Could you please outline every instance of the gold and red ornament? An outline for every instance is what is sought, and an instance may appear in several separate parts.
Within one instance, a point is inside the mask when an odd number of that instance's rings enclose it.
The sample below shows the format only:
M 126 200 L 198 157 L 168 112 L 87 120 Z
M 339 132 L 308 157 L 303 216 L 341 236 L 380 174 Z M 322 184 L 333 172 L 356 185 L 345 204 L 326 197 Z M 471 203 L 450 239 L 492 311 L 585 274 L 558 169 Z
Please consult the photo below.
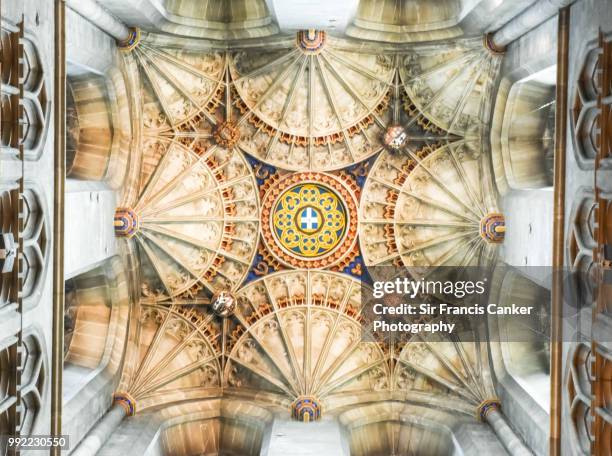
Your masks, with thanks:
M 114 225 L 115 235 L 118 237 L 124 237 L 131 238 L 140 230 L 140 224 L 139 217 L 133 209 L 128 207 L 121 207 L 116 209 L 114 217 Z
M 321 417 L 322 409 L 320 402 L 315 398 L 311 396 L 301 396 L 294 401 L 291 407 L 292 418 L 297 421 L 306 422 L 318 421 Z
M 342 179 L 330 174 L 313 172 L 304 172 L 286 175 L 269 186 L 263 198 L 262 207 L 262 230 L 264 244 L 271 254 L 282 264 L 288 267 L 303 268 L 325 268 L 339 264 L 352 253 L 356 242 L 357 224 L 357 200 L 358 188 L 352 179 Z
M 117 46 L 120 50 L 125 52 L 129 52 L 135 49 L 139 44 L 141 40 L 141 32 L 138 27 L 134 27 L 129 29 L 129 33 L 128 37 L 124 40 L 118 41 Z
M 118 391 L 113 394 L 113 403 L 121 406 L 126 412 L 126 416 L 130 417 L 135 415 L 136 411 L 136 401 L 131 394 L 125 391 Z
M 485 422 L 488 414 L 495 410 L 501 410 L 501 401 L 497 398 L 489 398 L 491 399 L 486 399 L 481 402 L 477 408 L 477 415 L 479 420 Z

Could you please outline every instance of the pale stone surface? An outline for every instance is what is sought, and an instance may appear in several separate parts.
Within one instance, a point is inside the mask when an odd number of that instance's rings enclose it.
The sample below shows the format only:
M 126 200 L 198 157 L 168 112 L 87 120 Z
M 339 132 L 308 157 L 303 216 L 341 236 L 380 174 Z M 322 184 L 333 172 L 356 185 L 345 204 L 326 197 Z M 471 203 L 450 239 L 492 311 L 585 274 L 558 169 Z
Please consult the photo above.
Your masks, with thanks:
M 506 235 L 501 251 L 502 258 L 507 263 L 514 266 L 552 266 L 552 258 L 553 196 L 552 188 L 536 190 L 513 190 L 502 199 L 502 210 L 506 219 Z M 536 275 L 531 278 L 540 284 L 549 288 L 544 270 L 525 268 L 525 272 L 532 272 Z
M 454 446 L 453 456 L 482 455 L 498 455 L 500 456 L 508 454 L 493 432 L 490 427 L 480 423 L 474 422 L 472 423 L 464 423 L 453 429 L 452 435 Z
M 36 334 L 41 345 L 41 359 L 46 369 L 40 394 L 43 398 L 38 409 L 37 420 L 33 423 L 32 434 L 48 434 L 50 430 L 50 396 L 51 378 L 50 367 L 52 348 L 52 266 L 53 262 L 51 246 L 46 261 L 46 268 L 40 289 L 40 294 L 24 312 L 21 317 L 11 304 L 0 311 L 0 347 L 4 350 L 4 342 L 16 335 L 20 328 Z M 53 86 L 54 64 L 53 56 L 54 48 L 54 3 L 44 0 L 4 0 L 1 4 L 3 25 L 15 26 L 23 16 L 26 34 L 35 40 L 42 63 L 47 95 L 50 100 L 54 99 Z M 54 139 L 53 135 L 54 123 L 52 109 L 47 119 L 47 131 L 40 158 L 36 161 L 26 161 L 23 168 L 23 176 L 26 180 L 26 188 L 34 187 L 40 191 L 46 223 L 51 229 L 53 218 L 53 200 L 54 182 L 53 168 L 54 156 L 53 151 Z M 20 161 L 0 157 L 0 179 L 5 183 L 15 182 L 22 174 L 22 170 Z M 0 374 L 5 372 L 0 368 Z
M 261 456 L 306 456 L 311 455 L 328 456 L 348 456 L 348 445 L 343 436 L 338 422 L 334 420 L 325 420 L 317 422 L 307 423 L 286 420 L 278 418 L 273 422 L 267 447 L 262 448 Z
M 116 196 L 114 191 L 108 189 L 104 184 L 74 182 L 67 182 L 67 191 L 65 201 L 65 278 L 73 277 L 92 268 L 97 264 L 116 253 L 113 219 L 116 206 Z
M 104 74 L 107 69 L 113 64 L 114 54 L 116 51 L 116 45 L 114 39 L 105 33 L 82 16 L 71 9 L 67 7 L 66 12 L 66 39 L 67 71 L 70 76 L 93 72 L 97 74 Z
M 497 184 L 503 195 L 500 202 L 506 219 L 506 237 L 500 252 L 502 260 L 510 265 L 525 266 L 544 266 L 552 264 L 553 194 L 552 188 L 541 188 L 534 190 L 511 190 L 498 168 L 495 169 Z M 548 413 L 543 408 L 546 401 L 543 397 L 549 395 L 547 380 L 548 376 L 547 366 L 533 366 L 529 374 L 529 389 L 515 372 L 509 372 L 499 344 L 491 343 L 491 357 L 495 367 L 496 390 L 502 404 L 502 411 L 508 423 L 528 446 L 534 454 L 543 455 L 548 453 Z M 501 140 L 501 118 L 504 113 L 511 89 L 516 84 L 544 70 L 556 71 L 557 19 L 555 15 L 509 45 L 504 56 L 501 79 L 498 91 L 493 122 L 492 138 L 493 154 L 498 150 L 496 141 Z M 529 278 L 550 290 L 550 281 L 544 269 L 523 269 L 522 272 L 533 272 Z

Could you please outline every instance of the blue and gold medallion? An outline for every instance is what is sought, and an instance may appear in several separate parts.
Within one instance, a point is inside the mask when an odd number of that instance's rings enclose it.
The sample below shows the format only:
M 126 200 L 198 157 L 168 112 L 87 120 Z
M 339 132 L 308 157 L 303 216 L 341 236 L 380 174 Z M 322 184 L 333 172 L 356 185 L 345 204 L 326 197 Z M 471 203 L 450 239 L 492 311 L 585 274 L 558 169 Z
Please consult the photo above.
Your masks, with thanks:
M 345 254 L 336 252 L 341 245 L 348 250 L 354 241 L 353 236 L 347 236 L 351 224 L 355 223 L 356 203 L 350 189 L 341 181 L 330 175 L 321 173 L 295 173 L 281 181 L 267 193 L 264 199 L 264 217 L 270 219 L 263 223 L 270 230 L 264 229 L 264 239 L 269 248 L 283 263 L 299 267 L 321 267 L 333 263 Z
M 347 217 L 345 208 L 337 194 L 327 186 L 315 183 L 298 184 L 286 190 L 277 201 L 273 211 L 272 223 L 275 237 L 282 247 L 291 253 L 303 257 L 310 258 L 327 254 L 338 245 L 343 238 L 346 228 Z

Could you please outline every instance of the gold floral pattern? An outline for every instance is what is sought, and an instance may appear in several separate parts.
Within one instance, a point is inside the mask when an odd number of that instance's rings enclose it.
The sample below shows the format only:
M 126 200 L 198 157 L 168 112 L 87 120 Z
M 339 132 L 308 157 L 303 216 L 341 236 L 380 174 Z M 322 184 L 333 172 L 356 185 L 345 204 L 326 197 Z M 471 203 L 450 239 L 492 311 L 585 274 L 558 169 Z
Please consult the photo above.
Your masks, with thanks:
M 352 250 L 356 242 L 357 214 L 355 182 L 328 174 L 307 172 L 290 174 L 274 182 L 265 192 L 261 220 L 265 246 L 279 262 L 288 267 L 307 268 L 322 268 L 334 265 L 342 261 Z
M 297 184 L 284 192 L 280 197 L 275 207 L 272 221 L 275 238 L 288 252 L 305 257 L 314 257 L 324 255 L 336 247 L 341 240 L 345 232 L 347 218 L 344 206 L 337 194 L 328 187 L 318 184 Z

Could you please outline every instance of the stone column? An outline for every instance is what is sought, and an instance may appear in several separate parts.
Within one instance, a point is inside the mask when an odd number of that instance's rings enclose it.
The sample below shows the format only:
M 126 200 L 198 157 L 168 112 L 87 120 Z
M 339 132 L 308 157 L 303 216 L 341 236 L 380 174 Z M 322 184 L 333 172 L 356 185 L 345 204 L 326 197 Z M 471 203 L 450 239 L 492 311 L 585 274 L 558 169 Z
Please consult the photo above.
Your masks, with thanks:
M 95 74 L 76 75 L 68 79 L 66 101 L 66 177 L 89 181 L 105 181 L 113 190 L 120 190 L 123 186 L 130 162 L 132 139 L 131 116 L 126 82 L 120 69 L 111 67 L 103 77 Z
M 107 89 L 106 80 L 102 77 L 91 75 L 68 79 L 67 88 L 67 107 L 66 122 L 67 126 L 66 151 L 67 162 L 66 177 L 92 181 L 100 181 L 105 179 L 109 169 L 109 165 L 113 151 L 114 132 L 121 133 L 121 130 L 113 125 L 113 115 L 116 110 L 117 104 Z
M 497 49 L 502 49 L 513 41 L 522 36 L 548 19 L 558 13 L 558 10 L 572 4 L 576 0 L 540 0 L 534 4 L 508 22 L 491 37 L 491 45 Z
M 73 10 L 114 38 L 120 42 L 128 41 L 132 33 L 129 28 L 96 2 L 95 0 L 66 0 L 66 4 Z
M 115 402 L 111 409 L 97 422 L 88 434 L 71 454 L 71 456 L 92 456 L 96 454 L 119 426 L 123 419 L 127 414 L 127 410 L 121 403 Z
M 118 391 L 113 394 L 113 404 L 109 411 L 96 423 L 86 436 L 75 449 L 71 456 L 93 456 L 101 449 L 121 423 L 126 416 L 134 416 L 136 409 L 136 401 L 128 392 L 122 391 Z
M 516 434 L 512 428 L 508 425 L 504 416 L 500 411 L 500 403 L 496 400 L 484 401 L 479 409 L 480 418 L 485 422 L 489 424 L 504 447 L 511 456 L 532 456 L 531 452 Z

